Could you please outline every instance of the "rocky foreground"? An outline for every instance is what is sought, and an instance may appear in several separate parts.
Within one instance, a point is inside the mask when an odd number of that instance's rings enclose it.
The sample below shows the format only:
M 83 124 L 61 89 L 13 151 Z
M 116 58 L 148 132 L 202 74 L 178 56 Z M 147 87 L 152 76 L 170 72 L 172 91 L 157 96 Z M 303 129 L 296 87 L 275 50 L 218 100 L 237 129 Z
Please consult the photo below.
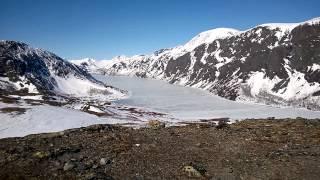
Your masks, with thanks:
M 96 125 L 84 128 L 67 130 L 63 132 L 31 135 L 21 138 L 9 138 L 0 140 L 0 179 L 221 179 L 225 180 L 244 179 L 318 179 L 320 175 L 320 120 L 288 119 L 280 120 L 247 120 L 228 125 L 222 123 L 218 126 L 209 123 L 203 124 L 193 124 L 181 127 L 165 127 L 151 122 L 150 127 L 137 129 L 107 125 Z

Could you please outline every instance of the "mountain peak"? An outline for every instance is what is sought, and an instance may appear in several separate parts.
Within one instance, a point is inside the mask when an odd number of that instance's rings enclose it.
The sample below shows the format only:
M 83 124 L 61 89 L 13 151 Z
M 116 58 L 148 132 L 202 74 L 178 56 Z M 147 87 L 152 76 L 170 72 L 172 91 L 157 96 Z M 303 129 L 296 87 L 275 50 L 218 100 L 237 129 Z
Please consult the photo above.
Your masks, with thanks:
M 196 47 L 204 43 L 210 43 L 217 39 L 225 38 L 231 36 L 233 36 L 239 33 L 240 31 L 235 29 L 229 28 L 218 28 L 214 29 L 202 32 L 193 38 L 183 46 L 188 50 L 192 50 Z

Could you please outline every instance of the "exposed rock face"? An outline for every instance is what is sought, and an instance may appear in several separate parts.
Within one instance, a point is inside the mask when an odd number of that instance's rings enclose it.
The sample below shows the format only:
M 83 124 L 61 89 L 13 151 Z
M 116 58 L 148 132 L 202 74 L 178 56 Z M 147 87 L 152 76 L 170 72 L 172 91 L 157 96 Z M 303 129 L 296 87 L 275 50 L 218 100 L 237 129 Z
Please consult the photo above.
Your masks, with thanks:
M 0 87 L 1 91 L 14 92 L 23 91 L 27 93 L 54 94 L 70 94 L 79 96 L 92 95 L 94 90 L 96 92 L 98 91 L 105 95 L 115 93 L 117 90 L 107 87 L 101 82 L 92 77 L 89 73 L 76 65 L 64 60 L 56 55 L 50 52 L 44 50 L 32 48 L 26 44 L 20 42 L 10 41 L 0 41 Z
M 169 49 L 165 49 L 158 51 L 151 55 L 115 58 L 102 68 L 106 74 L 129 75 L 144 77 L 162 79 L 172 83 L 195 87 L 205 89 L 213 93 L 231 100 L 239 100 L 252 101 L 269 104 L 275 104 L 299 106 L 315 109 L 320 109 L 320 18 L 316 18 L 302 23 L 282 24 L 266 24 L 260 25 L 246 31 L 236 31 L 232 29 L 220 29 L 208 31 L 200 34 L 184 45 Z

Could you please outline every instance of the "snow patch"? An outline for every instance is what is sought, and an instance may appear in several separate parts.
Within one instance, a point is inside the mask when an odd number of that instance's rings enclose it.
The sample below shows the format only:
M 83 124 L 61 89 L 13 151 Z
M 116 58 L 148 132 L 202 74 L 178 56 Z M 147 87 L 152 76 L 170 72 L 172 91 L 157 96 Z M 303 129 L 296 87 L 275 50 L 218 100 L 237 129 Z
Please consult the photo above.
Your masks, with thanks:
M 25 76 L 20 76 L 19 78 L 20 80 L 16 82 L 10 81 L 8 77 L 0 77 L 0 82 L 2 81 L 14 86 L 15 90 L 19 90 L 26 89 L 28 90 L 28 93 L 39 93 L 36 87 L 30 82 L 29 81 Z
M 98 113 L 103 113 L 105 112 L 96 107 L 92 106 L 90 106 L 88 110 L 89 111 L 95 112 Z
M 320 65 L 318 64 L 313 63 L 313 65 L 312 66 L 308 66 L 308 71 L 310 71 L 310 70 L 314 72 L 315 71 L 320 70 Z
M 209 44 L 213 42 L 214 40 L 221 39 L 228 37 L 233 36 L 239 33 L 240 31 L 235 29 L 229 28 L 218 28 L 206 31 L 205 31 L 199 34 L 193 38 L 183 46 L 188 51 L 190 51 L 202 44 Z
M 102 85 L 95 83 L 92 82 L 86 79 L 82 79 L 78 78 L 73 75 L 69 75 L 69 76 L 65 78 L 57 76 L 54 76 L 55 79 L 57 83 L 56 89 L 55 90 L 63 94 L 66 94 L 71 95 L 77 97 L 91 98 L 103 100 L 114 100 L 124 98 L 126 97 L 126 95 L 115 89 L 110 87 L 106 87 Z

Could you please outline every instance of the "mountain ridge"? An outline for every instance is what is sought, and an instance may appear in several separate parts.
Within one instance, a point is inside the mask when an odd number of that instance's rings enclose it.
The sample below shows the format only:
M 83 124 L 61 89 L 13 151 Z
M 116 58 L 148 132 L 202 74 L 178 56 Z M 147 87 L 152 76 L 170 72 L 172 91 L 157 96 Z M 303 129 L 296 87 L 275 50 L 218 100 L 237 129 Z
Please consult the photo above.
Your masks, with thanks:
M 121 95 L 122 94 L 115 89 L 107 86 L 94 78 L 90 74 L 79 67 L 71 63 L 48 51 L 42 49 L 34 48 L 22 42 L 3 40 L 0 43 L 0 87 L 3 92 L 7 92 L 10 94 L 23 91 L 26 94 L 57 95 L 81 97 L 82 98 L 87 97 L 98 98 L 99 94 L 110 94 L 111 96 L 115 94 Z M 93 91 L 99 92 L 101 93 L 93 93 Z
M 301 23 L 292 23 L 288 24 L 280 23 L 271 23 L 259 25 L 245 31 L 237 31 L 232 35 L 219 38 L 212 38 L 212 42 L 199 43 L 193 50 L 188 50 L 184 45 L 158 51 L 150 55 L 145 55 L 129 57 L 116 57 L 109 61 L 104 61 L 104 66 L 97 68 L 104 73 L 116 75 L 126 75 L 160 79 L 172 83 L 204 89 L 222 97 L 232 100 L 257 102 L 267 104 L 287 105 L 303 107 L 310 109 L 319 109 L 320 100 L 319 96 L 320 92 L 320 72 L 319 68 L 320 60 L 320 18 L 315 18 Z M 211 37 L 218 36 L 212 33 Z

